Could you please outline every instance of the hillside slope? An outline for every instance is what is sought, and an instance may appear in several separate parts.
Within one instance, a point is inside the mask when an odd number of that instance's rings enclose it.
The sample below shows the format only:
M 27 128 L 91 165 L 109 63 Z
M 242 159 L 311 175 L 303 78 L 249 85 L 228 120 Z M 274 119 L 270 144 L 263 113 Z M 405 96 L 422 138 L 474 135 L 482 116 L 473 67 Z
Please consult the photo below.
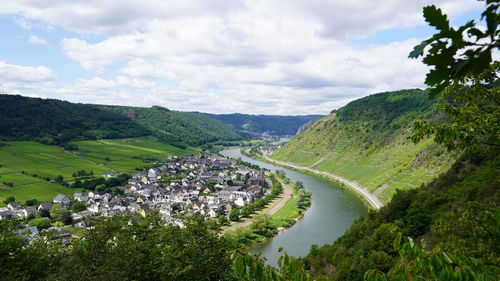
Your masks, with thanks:
M 384 202 L 388 202 L 397 189 L 409 189 L 417 187 L 431 180 L 446 170 L 457 157 L 453 154 L 447 153 L 445 149 L 429 139 L 416 144 L 408 140 L 411 134 L 411 127 L 414 120 L 424 118 L 436 120 L 440 118 L 434 110 L 434 104 L 428 100 L 425 91 L 415 89 L 376 94 L 354 101 L 342 108 L 320 119 L 271 156 L 275 159 L 294 163 L 337 174 L 348 179 L 356 181 L 378 197 Z
M 387 206 L 365 218 L 361 218 L 340 238 L 331 245 L 313 246 L 305 260 L 306 266 L 316 274 L 330 275 L 333 280 L 365 280 L 364 275 L 367 270 L 375 269 L 379 272 L 387 272 L 399 263 L 411 264 L 413 259 L 408 253 L 403 260 L 398 256 L 406 254 L 393 249 L 393 242 L 398 232 L 411 237 L 426 251 L 438 256 L 440 251 L 444 251 L 463 266 L 451 265 L 458 269 L 466 265 L 475 272 L 483 272 L 488 278 L 476 280 L 498 280 L 494 277 L 500 273 L 498 256 L 500 252 L 499 244 L 500 230 L 498 226 L 498 206 L 500 201 L 499 176 L 498 172 L 500 161 L 497 151 L 489 151 L 482 148 L 471 151 L 456 161 L 450 169 L 429 184 L 419 189 L 398 192 Z M 444 275 L 440 280 L 451 280 Z M 455 280 L 473 280 L 456 278 Z M 436 270 L 443 270 L 438 265 Z M 417 278 L 411 280 L 426 280 Z
M 190 145 L 197 146 L 210 142 L 218 141 L 241 140 L 242 136 L 229 125 L 223 122 L 201 113 L 172 111 L 162 107 L 154 106 L 149 108 L 121 106 L 100 106 L 112 112 L 127 116 L 143 126 L 160 133 L 159 137 L 168 139 L 174 141 L 178 141 L 186 143 Z
M 50 144 L 62 144 L 75 140 L 112 139 L 138 137 L 150 135 L 156 135 L 161 141 L 181 147 L 188 145 L 199 145 L 209 142 L 221 140 L 238 140 L 243 138 L 231 126 L 203 114 L 173 111 L 160 107 L 154 106 L 150 108 L 81 104 L 51 99 L 30 98 L 21 96 L 7 95 L 0 95 L 0 140 L 34 140 Z
M 207 114 L 210 116 L 233 126 L 234 126 L 237 130 L 257 134 L 267 133 L 271 135 L 285 136 L 286 135 L 295 135 L 301 126 L 311 121 L 316 120 L 322 116 L 318 115 L 294 116 L 262 115 L 253 115 L 234 113 L 236 114 Z
M 40 140 L 52 144 L 58 144 L 67 142 L 71 140 L 78 139 L 123 138 L 150 135 L 151 131 L 137 123 L 122 115 L 103 110 L 99 107 L 82 104 L 77 104 L 59 100 L 34 98 L 10 95 L 0 95 L 0 139 L 5 140 Z

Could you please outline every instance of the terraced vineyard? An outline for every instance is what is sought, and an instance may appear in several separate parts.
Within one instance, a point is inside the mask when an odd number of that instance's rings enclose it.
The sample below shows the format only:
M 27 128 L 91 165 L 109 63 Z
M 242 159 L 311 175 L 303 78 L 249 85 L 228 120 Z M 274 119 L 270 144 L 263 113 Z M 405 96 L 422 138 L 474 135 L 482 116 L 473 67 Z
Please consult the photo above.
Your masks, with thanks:
M 397 189 L 412 189 L 429 182 L 437 176 L 448 169 L 458 155 L 448 153 L 445 148 L 428 139 L 417 144 L 410 142 L 411 128 L 414 121 L 419 118 L 438 118 L 433 111 L 433 104 L 426 99 L 426 94 L 419 90 L 405 90 L 374 95 L 352 102 L 343 108 L 319 120 L 309 128 L 275 153 L 272 158 L 297 164 L 336 174 L 359 183 L 384 202 L 389 202 Z

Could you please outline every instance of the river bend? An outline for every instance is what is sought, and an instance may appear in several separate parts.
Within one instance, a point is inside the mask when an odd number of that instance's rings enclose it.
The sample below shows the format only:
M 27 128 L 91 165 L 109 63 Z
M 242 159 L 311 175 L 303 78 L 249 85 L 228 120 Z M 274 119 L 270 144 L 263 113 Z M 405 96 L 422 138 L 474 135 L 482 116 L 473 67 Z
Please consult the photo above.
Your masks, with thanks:
M 241 153 L 239 148 L 229 149 L 220 152 L 222 155 L 233 158 L 240 158 L 244 161 L 252 163 L 272 171 L 281 170 L 285 171 L 287 177 L 294 181 L 299 180 L 303 182 L 306 189 L 312 192 L 312 205 L 305 213 L 302 219 L 290 228 L 279 233 L 276 237 L 252 247 L 250 251 L 254 253 L 261 253 L 263 257 L 267 258 L 269 264 L 276 266 L 279 255 L 278 248 L 283 247 L 288 254 L 298 257 L 307 255 L 312 244 L 320 245 L 332 243 L 348 229 L 357 218 L 366 214 L 367 210 L 362 201 L 351 192 L 343 189 L 336 185 L 314 176 L 255 160 L 246 156 Z

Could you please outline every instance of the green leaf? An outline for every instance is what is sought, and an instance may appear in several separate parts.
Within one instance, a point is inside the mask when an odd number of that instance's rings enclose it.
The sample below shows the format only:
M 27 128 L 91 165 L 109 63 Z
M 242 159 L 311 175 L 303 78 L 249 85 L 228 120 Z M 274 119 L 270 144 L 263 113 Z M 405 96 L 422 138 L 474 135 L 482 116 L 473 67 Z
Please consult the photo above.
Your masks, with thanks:
M 426 41 L 422 41 L 419 45 L 415 46 L 412 52 L 410 52 L 409 57 L 410 58 L 417 58 L 422 55 L 425 48 L 429 43 L 428 40 L 424 40 Z
M 488 67 L 492 60 L 491 53 L 489 50 L 481 53 L 478 58 L 474 61 L 473 68 L 471 69 L 473 73 L 478 74 Z
M 234 264 L 234 268 L 235 268 L 238 275 L 243 276 L 245 275 L 246 271 L 246 267 L 244 258 L 241 256 L 239 256 L 235 259 Z
M 395 250 L 399 250 L 401 240 L 402 236 L 401 232 L 398 232 L 396 235 L 396 237 L 393 243 L 394 248 Z
M 477 28 L 472 28 L 468 30 L 468 34 L 470 37 L 475 36 L 477 41 L 478 39 L 487 37 L 487 34 L 486 34 Z
M 426 78 L 425 83 L 432 86 L 440 84 L 442 81 L 448 78 L 448 75 L 447 70 L 443 69 L 433 69 L 429 71 L 429 72 L 426 76 Z
M 424 17 L 429 24 L 433 26 L 442 31 L 446 31 L 449 30 L 449 22 L 446 16 L 442 13 L 441 9 L 437 8 L 433 5 L 425 7 L 424 7 L 423 11 Z
M 451 258 L 444 252 L 442 253 L 448 263 L 453 264 L 453 262 Z

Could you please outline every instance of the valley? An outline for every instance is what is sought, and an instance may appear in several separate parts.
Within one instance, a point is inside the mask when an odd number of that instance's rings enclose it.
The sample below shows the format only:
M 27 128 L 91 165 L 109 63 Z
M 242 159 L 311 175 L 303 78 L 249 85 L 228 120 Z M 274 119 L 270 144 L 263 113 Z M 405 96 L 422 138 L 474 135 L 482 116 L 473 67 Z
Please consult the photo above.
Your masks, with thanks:
M 168 156 L 176 155 L 181 156 L 200 153 L 198 149 L 182 149 L 159 142 L 153 137 L 145 137 L 141 138 L 89 141 L 77 141 L 71 143 L 78 146 L 79 151 L 67 151 L 61 147 L 28 141 L 20 141 L 4 142 L 0 149 L 0 206 L 7 197 L 15 197 L 20 203 L 30 199 L 36 199 L 40 201 L 50 200 L 56 195 L 60 193 L 71 196 L 76 190 L 61 185 L 54 180 L 60 175 L 69 183 L 74 182 L 73 173 L 80 170 L 91 171 L 97 176 L 109 171 L 120 173 L 131 173 L 146 167 L 159 160 L 166 160 Z M 13 187 L 7 187 L 3 182 L 13 183 Z
M 107 1 L 31 1 L 13 0 L 0 2 L 2 45 L 0 49 L 0 281 L 455 281 L 491 281 L 500 279 L 500 0 L 352 1 Z

